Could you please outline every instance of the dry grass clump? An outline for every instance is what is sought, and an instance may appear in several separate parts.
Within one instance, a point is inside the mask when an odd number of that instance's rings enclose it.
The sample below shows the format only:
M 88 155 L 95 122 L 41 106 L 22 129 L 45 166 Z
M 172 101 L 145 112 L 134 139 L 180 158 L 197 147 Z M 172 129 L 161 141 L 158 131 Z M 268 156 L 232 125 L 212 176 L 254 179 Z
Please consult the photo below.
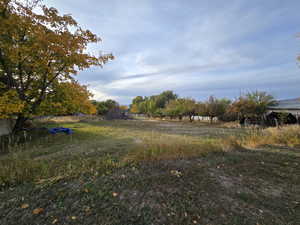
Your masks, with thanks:
M 279 128 L 268 128 L 264 130 L 253 130 L 249 132 L 249 134 L 237 141 L 243 146 L 253 148 L 265 146 L 277 146 L 286 146 L 294 148 L 295 147 L 299 147 L 300 145 L 300 126 L 294 125 L 292 126 L 286 126 Z
M 202 139 L 191 139 L 186 137 L 182 138 L 174 136 L 165 136 L 167 137 L 151 138 L 146 138 L 139 140 L 133 148 L 128 154 L 125 158 L 125 161 L 153 161 L 157 160 L 178 159 L 189 158 L 204 155 L 210 152 L 224 151 L 224 149 L 220 140 L 216 139 L 210 139 L 206 138 Z
M 240 139 L 236 136 L 229 136 L 221 140 L 222 147 L 223 151 L 228 152 L 230 151 L 243 149 L 242 143 L 241 143 Z
M 29 157 L 25 157 L 22 155 L 16 154 L 5 158 L 0 160 L 0 189 L 5 187 L 24 183 L 28 183 L 32 182 L 41 183 L 41 181 L 46 181 L 58 177 L 61 179 L 65 178 L 76 177 L 80 175 L 90 173 L 88 174 L 96 175 L 105 173 L 121 166 L 120 162 L 117 162 L 110 157 L 96 158 L 86 158 L 83 156 L 77 156 L 67 160 L 63 159 L 47 160 L 34 160 Z
M 242 126 L 236 121 L 232 121 L 234 122 L 225 122 L 222 124 L 221 125 L 222 127 L 229 128 L 239 128 Z

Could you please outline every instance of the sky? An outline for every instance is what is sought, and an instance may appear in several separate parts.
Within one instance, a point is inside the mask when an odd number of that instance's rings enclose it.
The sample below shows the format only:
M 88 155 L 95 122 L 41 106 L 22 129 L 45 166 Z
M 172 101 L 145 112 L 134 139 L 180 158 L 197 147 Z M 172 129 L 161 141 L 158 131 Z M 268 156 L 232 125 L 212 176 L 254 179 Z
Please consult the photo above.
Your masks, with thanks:
M 71 14 L 82 27 L 90 30 L 102 38 L 102 43 L 95 45 L 91 45 L 88 50 L 93 54 L 106 53 L 112 53 L 116 59 L 108 63 L 102 68 L 94 67 L 79 73 L 76 78 L 83 84 L 88 85 L 96 100 L 114 99 L 123 104 L 130 104 L 134 96 L 146 96 L 158 94 L 165 90 L 172 90 L 181 97 L 191 97 L 200 101 L 207 99 L 211 94 L 218 98 L 225 97 L 233 99 L 246 92 L 259 90 L 268 92 L 278 99 L 284 99 L 300 97 L 300 67 L 296 59 L 300 52 L 300 25 L 300 0 L 294 0 L 189 0 L 85 0 L 44 0 L 45 5 L 57 8 L 63 14 Z

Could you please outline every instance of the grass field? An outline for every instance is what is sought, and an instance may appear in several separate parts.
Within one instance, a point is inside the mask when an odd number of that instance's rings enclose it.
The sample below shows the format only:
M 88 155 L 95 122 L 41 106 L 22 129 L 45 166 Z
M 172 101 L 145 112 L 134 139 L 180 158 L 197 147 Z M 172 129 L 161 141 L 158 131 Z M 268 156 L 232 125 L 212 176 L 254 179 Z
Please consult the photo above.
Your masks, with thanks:
M 165 224 L 205 224 L 215 225 L 226 224 L 273 225 L 277 224 L 288 225 L 299 225 L 300 216 L 300 127 L 284 128 L 280 130 L 268 129 L 263 131 L 238 128 L 229 128 L 221 124 L 215 124 L 133 120 L 123 121 L 71 121 L 48 122 L 41 124 L 50 127 L 64 126 L 74 129 L 74 135 L 59 134 L 44 137 L 11 149 L 9 153 L 0 155 L 0 225 L 21 224 L 107 224 L 122 225 Z

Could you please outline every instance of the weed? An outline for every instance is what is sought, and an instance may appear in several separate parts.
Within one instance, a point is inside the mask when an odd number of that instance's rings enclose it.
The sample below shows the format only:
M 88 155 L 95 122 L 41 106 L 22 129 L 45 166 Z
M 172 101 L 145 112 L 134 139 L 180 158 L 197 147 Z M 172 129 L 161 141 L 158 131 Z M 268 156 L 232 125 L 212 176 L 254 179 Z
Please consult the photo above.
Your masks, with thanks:
M 245 136 L 239 140 L 238 141 L 242 145 L 246 147 L 254 148 L 266 146 L 270 145 L 273 146 L 280 146 L 295 147 L 299 147 L 300 145 L 300 126 L 284 126 L 286 127 L 278 128 L 268 128 L 264 130 L 253 130 L 248 133 L 249 134 Z
M 143 138 L 140 142 L 135 145 L 125 158 L 125 160 L 130 161 L 151 161 L 155 160 L 178 159 L 190 158 L 208 154 L 206 153 L 213 152 L 222 151 L 221 142 L 217 139 L 210 139 L 206 138 L 202 139 L 198 139 L 185 137 L 183 138 L 179 138 L 175 136 L 157 136 L 159 137 L 146 138 L 148 137 Z

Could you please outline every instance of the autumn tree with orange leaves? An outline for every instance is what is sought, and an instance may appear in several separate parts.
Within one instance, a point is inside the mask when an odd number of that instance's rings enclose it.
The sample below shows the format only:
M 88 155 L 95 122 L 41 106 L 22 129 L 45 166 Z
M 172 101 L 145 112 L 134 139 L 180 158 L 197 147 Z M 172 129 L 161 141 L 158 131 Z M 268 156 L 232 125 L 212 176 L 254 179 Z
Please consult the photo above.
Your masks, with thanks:
M 39 115 L 68 115 L 77 113 L 92 114 L 96 114 L 97 110 L 96 108 L 89 99 L 92 95 L 88 90 L 86 85 L 81 85 L 77 82 L 61 82 L 55 84 L 55 90 L 57 91 L 48 94 L 45 99 L 41 104 L 37 113 Z
M 102 66 L 109 60 L 114 59 L 111 54 L 96 56 L 89 54 L 86 50 L 89 43 L 97 43 L 101 41 L 99 37 L 88 30 L 82 29 L 74 19 L 69 15 L 60 15 L 58 11 L 54 8 L 50 8 L 42 4 L 40 0 L 23 1 L 13 0 L 0 0 L 0 117 L 9 117 L 14 116 L 16 119 L 15 131 L 21 129 L 25 121 L 29 118 L 40 113 L 44 102 L 51 99 L 63 84 L 65 88 L 76 91 L 79 87 L 74 78 L 78 71 L 86 69 L 92 66 Z

